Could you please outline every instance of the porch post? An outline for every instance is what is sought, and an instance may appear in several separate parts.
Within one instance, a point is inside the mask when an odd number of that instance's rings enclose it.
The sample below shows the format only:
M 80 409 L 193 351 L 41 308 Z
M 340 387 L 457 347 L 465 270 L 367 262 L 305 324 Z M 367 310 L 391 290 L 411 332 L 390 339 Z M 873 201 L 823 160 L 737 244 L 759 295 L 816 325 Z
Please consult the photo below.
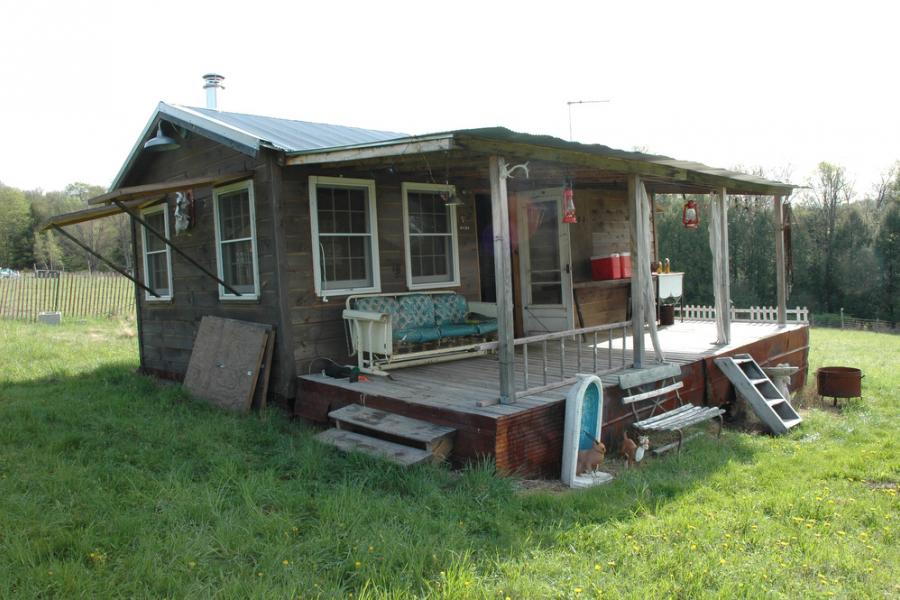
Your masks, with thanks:
M 641 242 L 643 234 L 640 188 L 641 183 L 639 175 L 627 175 L 627 189 L 631 238 L 631 247 L 633 262 L 631 282 L 632 332 L 633 362 L 634 368 L 642 368 L 644 360 L 644 325 L 645 321 L 644 290 L 646 283 L 643 279 L 644 270 L 642 267 L 645 263 L 649 264 L 649 257 L 644 254 L 644 246 Z M 651 306 L 646 308 L 651 311 Z
M 786 280 L 785 257 L 783 196 L 777 195 L 774 198 L 775 224 L 776 278 L 777 314 L 777 322 L 779 326 L 786 325 Z
M 506 162 L 501 156 L 491 156 L 489 162 L 494 243 L 495 284 L 498 325 L 498 354 L 500 369 L 500 402 L 506 404 L 515 402 L 514 359 L 514 333 L 510 230 L 509 225 L 509 210 L 506 181 Z
M 727 189 L 723 186 L 720 191 L 719 195 L 721 222 L 721 233 L 720 238 L 722 258 L 722 272 L 723 300 L 724 310 L 722 316 L 723 327 L 725 334 L 725 344 L 729 343 L 731 338 L 730 334 L 731 316 L 730 277 L 730 258 L 729 251 L 728 216 Z
M 717 344 L 727 344 L 730 340 L 730 324 L 731 320 L 730 309 L 729 259 L 728 246 L 727 209 L 727 191 L 724 187 L 710 194 L 710 209 L 709 240 L 713 261 L 713 287 L 715 302 L 715 309 L 717 328 Z

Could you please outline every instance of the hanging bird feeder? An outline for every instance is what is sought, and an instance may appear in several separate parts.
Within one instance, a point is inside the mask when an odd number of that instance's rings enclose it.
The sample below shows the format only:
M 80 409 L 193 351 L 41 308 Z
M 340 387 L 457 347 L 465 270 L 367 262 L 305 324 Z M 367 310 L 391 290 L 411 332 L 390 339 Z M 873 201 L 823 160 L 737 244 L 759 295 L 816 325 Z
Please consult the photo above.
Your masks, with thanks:
M 576 209 L 574 202 L 574 196 L 573 187 L 571 181 L 567 181 L 564 185 L 563 202 L 563 222 L 569 224 L 577 224 Z
M 683 215 L 682 222 L 685 228 L 690 229 L 697 229 L 699 226 L 699 208 L 696 202 L 692 199 L 686 202 L 683 208 Z

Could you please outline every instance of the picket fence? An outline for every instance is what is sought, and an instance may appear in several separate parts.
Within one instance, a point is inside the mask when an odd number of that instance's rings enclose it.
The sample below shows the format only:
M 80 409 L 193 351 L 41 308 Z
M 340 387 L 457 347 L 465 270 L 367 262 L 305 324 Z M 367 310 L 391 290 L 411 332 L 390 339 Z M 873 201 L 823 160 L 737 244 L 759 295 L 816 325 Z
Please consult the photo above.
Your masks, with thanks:
M 133 283 L 118 273 L 94 272 L 31 271 L 0 279 L 0 319 L 36 321 L 40 312 L 60 311 L 64 318 L 105 318 L 131 315 L 135 314 L 135 299 Z
M 777 323 L 777 308 L 769 306 L 753 306 L 748 308 L 731 308 L 731 322 Z M 716 320 L 716 310 L 714 306 L 698 305 L 686 305 L 682 307 L 675 305 L 676 316 L 692 320 Z M 786 312 L 787 322 L 809 324 L 809 310 L 805 307 L 787 308 Z

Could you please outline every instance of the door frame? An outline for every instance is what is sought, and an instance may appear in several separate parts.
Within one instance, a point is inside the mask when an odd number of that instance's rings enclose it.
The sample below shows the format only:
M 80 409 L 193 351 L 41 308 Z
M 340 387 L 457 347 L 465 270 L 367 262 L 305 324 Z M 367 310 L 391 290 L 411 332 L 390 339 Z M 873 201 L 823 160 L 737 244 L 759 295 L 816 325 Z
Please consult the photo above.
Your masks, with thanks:
M 549 188 L 516 192 L 519 258 L 519 270 L 521 294 L 517 300 L 522 304 L 523 328 L 526 335 L 535 332 L 565 331 L 574 328 L 574 306 L 572 282 L 570 231 L 568 225 L 563 222 L 563 187 Z M 558 237 L 557 251 L 559 257 L 562 304 L 532 304 L 531 299 L 530 244 L 528 213 L 528 206 L 535 201 L 543 202 L 555 200 Z

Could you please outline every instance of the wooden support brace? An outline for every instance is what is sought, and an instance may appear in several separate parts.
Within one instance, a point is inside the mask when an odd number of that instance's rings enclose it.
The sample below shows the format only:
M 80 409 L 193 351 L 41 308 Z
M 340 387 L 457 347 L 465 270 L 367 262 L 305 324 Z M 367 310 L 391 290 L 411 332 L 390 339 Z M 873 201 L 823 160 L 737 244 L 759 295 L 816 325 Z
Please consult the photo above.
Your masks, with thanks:
M 235 289 L 196 261 L 177 246 L 171 242 L 171 240 L 151 226 L 141 217 L 125 205 L 119 200 L 113 200 L 113 203 L 117 206 L 133 220 L 139 223 L 150 233 L 162 241 L 183 258 L 193 265 L 206 275 L 214 280 L 231 293 L 237 296 L 241 296 L 240 292 Z
M 132 275 L 127 272 L 87 246 L 56 224 L 51 224 L 52 228 L 63 235 L 84 250 L 96 257 L 120 274 L 132 281 L 138 286 L 157 298 L 160 298 L 159 294 L 142 283 Z

